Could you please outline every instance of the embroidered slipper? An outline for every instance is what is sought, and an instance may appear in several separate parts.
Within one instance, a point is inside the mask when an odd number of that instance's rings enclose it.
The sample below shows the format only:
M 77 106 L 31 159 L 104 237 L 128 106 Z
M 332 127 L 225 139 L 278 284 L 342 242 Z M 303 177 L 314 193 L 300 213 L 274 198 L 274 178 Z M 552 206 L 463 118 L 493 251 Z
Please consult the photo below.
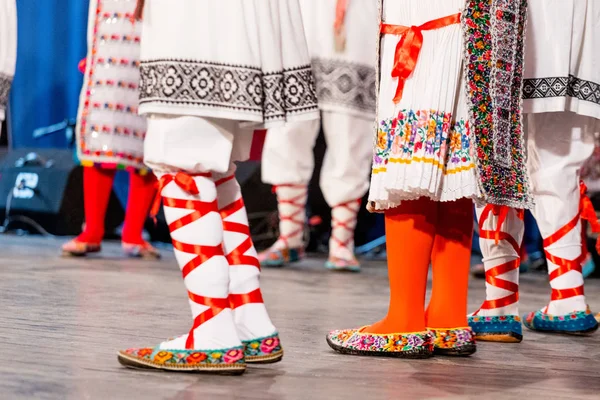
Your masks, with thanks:
M 161 258 L 161 255 L 159 251 L 149 243 L 145 242 L 141 244 L 133 244 L 122 242 L 122 249 L 126 256 L 133 258 L 141 258 L 147 260 L 157 260 Z
M 259 253 L 258 257 L 260 262 L 260 266 L 273 267 L 282 267 L 288 264 L 300 261 L 304 257 L 304 252 L 302 248 L 287 248 L 283 249 L 269 249 L 263 252 Z
M 580 311 L 558 316 L 547 314 L 539 310 L 525 315 L 523 324 L 531 330 L 550 333 L 556 333 L 574 335 L 587 335 L 595 332 L 598 328 L 598 322 L 589 309 L 585 311 Z
M 331 256 L 325 264 L 326 268 L 333 271 L 350 272 L 360 272 L 361 266 L 357 259 L 355 258 L 348 260 L 342 258 L 336 257 Z
M 61 247 L 62 255 L 64 257 L 83 257 L 90 253 L 96 253 L 101 251 L 101 243 L 89 243 L 81 241 L 76 238 L 66 243 Z
M 375 356 L 417 359 L 428 358 L 432 356 L 433 352 L 433 335 L 429 331 L 410 333 L 374 334 L 362 332 L 366 327 L 358 329 L 332 331 L 326 337 L 328 345 L 334 350 L 342 354 L 366 356 Z
M 520 343 L 522 340 L 522 327 L 521 318 L 516 315 L 508 315 L 504 316 L 468 316 L 468 323 L 475 335 L 475 338 L 480 341 L 511 343 Z
M 463 328 L 439 329 L 429 328 L 434 337 L 434 354 L 438 355 L 453 356 L 470 356 L 476 352 L 476 342 L 475 337 L 470 327 Z
M 264 364 L 275 363 L 281 361 L 284 353 L 281 344 L 278 333 L 269 336 L 248 341 L 243 341 L 245 352 L 245 357 L 246 363 Z
M 215 374 L 238 375 L 244 373 L 246 366 L 244 358 L 244 352 L 242 347 L 219 350 L 168 350 L 156 348 L 150 348 L 130 349 L 118 352 L 118 361 L 124 366 L 131 368 L 182 372 L 210 373 Z

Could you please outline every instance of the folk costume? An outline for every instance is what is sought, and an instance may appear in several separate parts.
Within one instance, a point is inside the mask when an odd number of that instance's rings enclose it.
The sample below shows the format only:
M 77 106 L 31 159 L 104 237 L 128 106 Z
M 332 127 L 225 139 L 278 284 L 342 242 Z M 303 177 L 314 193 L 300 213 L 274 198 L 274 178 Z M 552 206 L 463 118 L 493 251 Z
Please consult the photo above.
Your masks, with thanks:
M 15 72 L 16 62 L 17 38 L 17 23 L 16 4 L 15 0 L 0 0 L 0 130 L 5 119 L 6 108 L 8 103 L 10 89 Z
M 585 301 L 582 265 L 587 254 L 582 246 L 582 221 L 586 220 L 596 232 L 600 230 L 593 207 L 580 180 L 580 172 L 585 161 L 591 156 L 594 149 L 594 136 L 600 134 L 600 57 L 597 50 L 600 45 L 600 5 L 597 1 L 579 0 L 529 0 L 529 10 L 525 59 L 524 102 L 529 154 L 529 170 L 535 202 L 533 212 L 543 237 L 551 288 L 551 299 L 547 306 L 524 316 L 524 325 L 533 330 L 578 334 L 594 332 L 598 326 Z M 481 307 L 470 319 L 470 323 L 480 340 L 519 342 L 523 339 L 518 307 L 519 249 L 523 233 L 522 213 L 518 210 L 498 207 L 491 205 L 478 209 L 480 229 L 483 233 L 481 243 L 486 273 L 486 300 Z
M 390 289 L 390 303 L 387 316 L 376 324 L 358 329 L 333 331 L 326 337 L 330 346 L 340 353 L 415 358 L 430 357 L 433 353 L 449 355 L 470 355 L 476 350 L 473 334 L 467 323 L 466 315 L 473 214 L 472 201 L 523 208 L 532 206 L 525 168 L 521 118 L 521 96 L 524 28 L 526 1 L 407 0 L 382 0 L 382 9 L 378 114 L 379 127 L 375 144 L 369 206 L 371 210 L 385 213 Z M 426 310 L 424 304 L 429 264 L 433 268 L 433 285 L 430 303 Z
M 326 201 L 332 209 L 332 222 L 327 267 L 331 269 L 359 271 L 360 266 L 354 255 L 354 231 L 362 198 L 367 191 L 375 110 L 375 52 L 378 20 L 375 0 L 300 0 L 312 67 L 315 77 L 322 125 L 327 144 L 327 149 L 320 177 L 320 185 Z M 259 255 L 262 265 L 278 266 L 299 260 L 303 253 L 306 212 L 307 190 L 314 168 L 313 148 L 317 139 L 321 124 L 316 120 L 288 124 L 284 127 L 270 130 L 265 143 L 262 161 L 262 181 L 273 185 L 278 201 L 280 237 L 272 247 Z
M 116 171 L 127 170 L 130 175 L 129 195 L 122 237 L 123 250 L 128 256 L 154 259 L 160 257 L 159 252 L 142 238 L 143 228 L 156 192 L 156 179 L 143 163 L 143 142 L 146 132 L 146 118 L 138 115 L 139 91 L 139 63 L 141 24 L 132 20 L 135 3 L 129 0 L 92 0 L 89 9 L 88 38 L 88 55 L 80 67 L 85 76 L 81 93 L 76 132 L 78 157 L 84 168 L 84 195 L 85 225 L 83 233 L 62 247 L 63 256 L 83 256 L 89 253 L 99 252 L 104 234 L 104 221 Z
M 131 349 L 119 353 L 119 362 L 129 366 L 179 371 L 243 373 L 247 363 L 276 362 L 282 358 L 283 352 L 277 331 L 270 319 L 263 301 L 259 283 L 260 267 L 250 235 L 247 215 L 239 185 L 235 177 L 235 161 L 248 159 L 254 128 L 318 119 L 317 103 L 298 0 L 180 0 L 146 0 L 143 15 L 141 113 L 148 116 L 148 130 L 145 142 L 145 161 L 159 178 L 160 192 L 176 255 L 186 286 L 194 320 L 190 333 L 151 348 Z M 222 28 L 223 21 L 228 21 L 226 30 Z

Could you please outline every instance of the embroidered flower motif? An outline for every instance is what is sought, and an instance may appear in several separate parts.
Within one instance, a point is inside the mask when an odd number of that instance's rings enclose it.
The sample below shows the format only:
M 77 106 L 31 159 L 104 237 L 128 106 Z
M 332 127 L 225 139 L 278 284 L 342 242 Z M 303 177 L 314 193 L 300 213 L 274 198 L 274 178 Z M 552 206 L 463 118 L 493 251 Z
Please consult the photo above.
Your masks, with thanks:
M 263 340 L 260 347 L 260 350 L 264 353 L 268 354 L 272 352 L 279 344 L 279 340 L 276 336 L 272 338 L 268 338 Z
M 202 362 L 208 358 L 206 354 L 202 352 L 191 353 L 186 359 L 186 363 L 193 365 L 198 364 Z
M 230 363 L 234 363 L 242 359 L 244 355 L 244 351 L 237 349 L 232 349 L 227 352 L 223 357 L 224 362 L 229 364 Z
M 164 364 L 165 363 L 173 358 L 173 354 L 170 352 L 165 351 L 161 351 L 154 356 L 154 361 L 158 363 Z
M 214 91 L 215 87 L 215 81 L 209 72 L 207 68 L 203 68 L 191 78 L 190 84 L 196 94 L 199 98 L 203 99 L 207 97 Z

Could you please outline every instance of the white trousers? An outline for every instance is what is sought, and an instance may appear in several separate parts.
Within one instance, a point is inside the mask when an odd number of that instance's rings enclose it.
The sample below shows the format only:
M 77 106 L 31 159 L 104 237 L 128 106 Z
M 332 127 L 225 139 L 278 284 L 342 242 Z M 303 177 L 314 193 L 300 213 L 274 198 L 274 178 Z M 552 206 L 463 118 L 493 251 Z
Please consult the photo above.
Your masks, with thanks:
M 368 191 L 372 152 L 374 121 L 341 113 L 322 111 L 322 121 L 327 147 L 320 178 L 320 186 L 326 201 L 332 207 L 360 198 Z M 313 151 L 320 127 L 318 120 L 286 124 L 283 128 L 270 129 L 267 135 L 262 158 L 262 176 L 263 182 L 274 185 L 291 184 L 308 185 L 314 170 L 314 158 Z
M 148 117 L 148 128 L 144 144 L 144 162 L 149 167 L 159 176 L 165 173 L 175 173 L 181 171 L 193 174 L 211 172 L 219 174 L 231 174 L 234 161 L 246 161 L 249 157 L 253 135 L 253 130 L 240 128 L 237 121 L 223 119 L 205 118 L 189 116 L 172 116 L 155 114 Z

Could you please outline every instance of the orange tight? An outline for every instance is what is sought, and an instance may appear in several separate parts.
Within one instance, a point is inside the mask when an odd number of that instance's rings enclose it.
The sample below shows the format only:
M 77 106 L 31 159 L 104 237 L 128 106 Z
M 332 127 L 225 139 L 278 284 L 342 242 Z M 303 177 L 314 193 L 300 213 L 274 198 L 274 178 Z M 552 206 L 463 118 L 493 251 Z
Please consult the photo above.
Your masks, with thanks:
M 84 194 L 85 230 L 77 239 L 82 242 L 98 244 L 102 241 L 104 234 L 104 225 L 106 212 L 111 192 L 116 170 L 96 167 L 84 167 Z M 142 235 L 143 227 L 156 191 L 156 179 L 152 173 L 145 176 L 130 172 L 130 186 L 129 195 L 122 238 L 123 242 L 131 244 L 143 244 Z
M 473 202 L 467 198 L 452 202 L 436 202 L 427 198 L 421 198 L 417 200 L 403 202 L 400 206 L 385 213 L 386 227 L 389 281 L 390 285 L 390 302 L 387 316 L 381 321 L 365 329 L 365 332 L 380 333 L 420 332 L 428 328 L 454 328 L 467 326 L 467 296 L 473 224 Z M 432 263 L 433 281 L 431 299 L 428 307 L 425 311 L 425 300 L 428 270 Z

